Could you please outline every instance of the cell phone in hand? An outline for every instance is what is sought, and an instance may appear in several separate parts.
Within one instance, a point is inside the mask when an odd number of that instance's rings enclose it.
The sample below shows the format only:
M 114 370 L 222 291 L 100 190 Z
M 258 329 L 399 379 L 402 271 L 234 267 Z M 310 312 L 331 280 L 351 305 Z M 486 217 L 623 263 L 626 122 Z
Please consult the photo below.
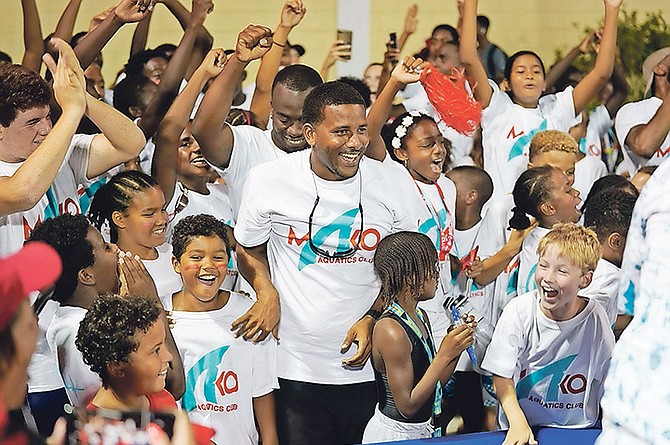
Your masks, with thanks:
M 160 427 L 171 439 L 173 432 L 175 417 L 172 413 L 152 412 L 147 410 L 122 412 L 117 410 L 98 409 L 93 411 L 77 414 L 70 414 L 66 417 L 67 421 L 67 432 L 66 443 L 70 445 L 91 444 L 101 443 L 113 445 L 139 445 L 149 443 L 149 438 L 147 430 L 147 426 L 152 423 Z
M 337 40 L 343 41 L 345 44 L 350 45 L 352 44 L 352 31 L 350 30 L 338 30 L 337 33 Z M 342 56 L 341 59 L 346 60 L 350 60 L 351 58 L 350 54 L 347 56 Z
M 396 49 L 398 48 L 397 43 L 397 34 L 394 32 L 393 32 L 389 34 L 389 38 L 390 46 L 391 48 Z

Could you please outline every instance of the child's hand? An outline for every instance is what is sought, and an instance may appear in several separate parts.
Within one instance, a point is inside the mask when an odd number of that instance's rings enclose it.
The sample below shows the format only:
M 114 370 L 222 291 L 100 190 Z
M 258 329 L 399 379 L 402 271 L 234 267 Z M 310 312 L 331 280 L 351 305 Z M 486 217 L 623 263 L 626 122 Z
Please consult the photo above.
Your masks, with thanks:
M 421 58 L 415 58 L 411 56 L 406 56 L 402 63 L 397 65 L 393 70 L 391 75 L 393 79 L 403 84 L 407 84 L 416 82 L 419 80 L 421 71 L 428 66 L 428 62 L 424 62 Z
M 461 353 L 468 347 L 474 344 L 474 331 L 470 324 L 466 323 L 455 328 L 451 329 L 443 339 L 438 351 L 436 355 L 446 355 L 449 360 L 450 361 L 460 356 Z
M 481 257 L 476 257 L 465 271 L 466 276 L 470 278 L 477 278 L 481 273 L 483 269 L 483 263 L 480 258 Z
M 243 63 L 247 63 L 253 60 L 261 58 L 268 52 L 272 45 L 272 33 L 271 29 L 261 25 L 249 25 L 244 30 L 239 33 L 235 53 L 238 60 Z
M 121 283 L 119 294 L 124 295 L 132 296 L 141 295 L 158 299 L 156 288 L 152 278 L 139 257 L 128 252 L 121 252 L 119 254 L 119 279 Z
M 532 430 L 525 421 L 523 425 L 516 425 L 510 426 L 504 441 L 502 445 L 537 445 L 538 443 L 535 439 Z
M 60 54 L 57 64 L 51 55 L 47 53 L 42 58 L 54 77 L 54 82 L 53 86 L 55 98 L 58 103 L 64 111 L 70 111 L 83 114 L 86 109 L 86 83 L 84 79 L 83 72 L 81 68 L 74 52 L 70 46 L 60 38 L 52 38 L 51 42 Z
M 302 0 L 291 0 L 286 2 L 282 10 L 280 26 L 291 29 L 299 24 L 303 18 L 306 12 L 306 8 L 303 4 Z

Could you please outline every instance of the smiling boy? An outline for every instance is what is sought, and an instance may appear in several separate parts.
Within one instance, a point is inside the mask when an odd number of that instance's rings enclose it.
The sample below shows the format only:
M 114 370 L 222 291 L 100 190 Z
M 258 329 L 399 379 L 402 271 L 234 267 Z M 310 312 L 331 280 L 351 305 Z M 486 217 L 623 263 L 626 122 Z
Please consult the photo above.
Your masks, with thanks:
M 537 426 L 584 428 L 593 426 L 598 419 L 600 401 L 614 343 L 614 339 L 606 313 L 597 302 L 577 295 L 590 283 L 601 253 L 600 244 L 594 232 L 574 224 L 557 224 L 540 242 L 537 252 L 540 257 L 535 277 L 537 289 L 512 300 L 504 310 L 496 328 L 482 367 L 493 374 L 496 393 L 504 412 L 499 412 L 499 425 L 509 429 L 505 443 L 537 443 L 530 428 Z

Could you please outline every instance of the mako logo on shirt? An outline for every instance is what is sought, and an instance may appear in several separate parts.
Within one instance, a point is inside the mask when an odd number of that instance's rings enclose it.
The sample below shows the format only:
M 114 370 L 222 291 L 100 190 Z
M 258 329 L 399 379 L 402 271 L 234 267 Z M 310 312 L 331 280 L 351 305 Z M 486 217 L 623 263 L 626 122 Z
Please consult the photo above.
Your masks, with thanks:
M 566 357 L 539 369 L 527 375 L 523 372 L 519 381 L 516 386 L 517 398 L 522 399 L 528 398 L 544 405 L 548 403 L 558 402 L 559 398 L 559 393 L 569 395 L 574 395 L 586 392 L 587 380 L 582 373 L 566 374 L 567 370 L 577 357 L 577 353 Z M 548 378 L 551 379 L 546 388 L 546 394 L 540 394 L 533 391 L 536 385 Z M 546 407 L 555 407 L 551 405 Z
M 519 136 L 516 140 L 514 144 L 511 148 L 508 157 L 508 161 L 510 161 L 516 157 L 522 155 L 525 149 L 530 143 L 534 135 L 541 131 L 547 130 L 547 121 L 545 118 L 541 123 L 536 129 L 532 130 L 527 134 L 525 134 L 522 132 L 516 136 Z M 514 129 L 513 127 L 509 134 L 511 134 Z
M 53 218 L 61 214 L 69 213 L 70 214 L 78 214 L 82 213 L 78 202 L 70 196 L 66 197 L 64 201 L 59 203 L 51 185 L 45 194 L 47 200 L 47 204 L 43 212 L 44 220 L 39 214 L 32 225 L 23 215 L 22 217 L 22 221 L 24 236 L 24 240 L 28 239 L 33 230 L 43 222 L 41 221 Z
M 186 375 L 185 390 L 182 400 L 182 407 L 189 412 L 197 408 L 206 410 L 223 411 L 226 407 L 220 410 L 214 408 L 220 406 L 217 401 L 217 391 L 220 397 L 235 393 L 239 390 L 239 383 L 238 376 L 233 370 L 227 370 L 219 371 L 219 365 L 230 346 L 224 346 L 210 352 L 198 360 L 188 371 Z M 203 374 L 205 374 L 203 384 L 203 394 L 206 402 L 198 404 L 196 398 L 196 391 L 197 383 Z M 225 411 L 231 411 L 235 409 L 228 409 Z
M 341 252 L 346 251 L 356 246 L 360 239 L 359 249 L 370 252 L 375 250 L 378 244 L 381 240 L 381 235 L 378 230 L 371 228 L 364 229 L 362 234 L 359 229 L 360 221 L 356 222 L 360 210 L 356 208 L 347 211 L 337 217 L 330 223 L 324 226 L 312 233 L 312 243 L 319 248 L 323 248 L 330 252 Z M 298 264 L 299 272 L 309 265 L 317 263 L 318 258 L 318 254 L 312 250 L 309 241 L 309 232 L 299 237 L 293 227 L 289 225 L 289 231 L 287 239 L 288 246 L 295 243 L 298 247 L 302 246 Z M 337 245 L 335 249 L 332 248 L 332 242 L 325 247 L 326 241 L 333 236 L 337 236 Z
M 661 147 L 656 151 L 655 156 L 661 158 L 667 157 L 670 152 L 670 146 L 669 146 L 664 149 L 665 148 Z
M 437 215 L 439 219 L 439 228 L 436 220 L 432 217 L 421 223 L 420 223 L 417 231 L 430 237 L 431 231 L 435 231 L 434 244 L 437 251 L 440 252 L 440 247 L 441 227 L 446 227 L 450 232 L 451 226 L 448 222 L 447 209 L 443 208 L 437 211 Z M 453 232 L 447 235 L 451 239 L 451 243 L 448 247 L 450 252 L 453 244 Z

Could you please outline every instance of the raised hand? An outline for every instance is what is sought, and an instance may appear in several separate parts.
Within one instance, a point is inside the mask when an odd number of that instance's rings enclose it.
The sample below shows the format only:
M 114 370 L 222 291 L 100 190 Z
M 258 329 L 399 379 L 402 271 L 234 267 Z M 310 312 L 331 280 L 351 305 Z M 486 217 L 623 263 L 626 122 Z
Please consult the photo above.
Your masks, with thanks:
M 418 11 L 418 5 L 414 3 L 408 10 L 405 19 L 403 32 L 409 35 L 413 34 L 416 30 L 418 25 L 418 17 L 417 19 Z
M 292 28 L 296 26 L 300 23 L 304 16 L 306 12 L 306 8 L 303 4 L 302 0 L 291 0 L 286 2 L 282 10 L 281 17 L 280 26 L 287 28 Z
M 407 84 L 419 81 L 421 71 L 428 66 L 428 62 L 424 62 L 421 58 L 415 58 L 411 56 L 406 56 L 402 63 L 396 65 L 391 74 L 391 77 L 395 80 L 403 84 Z
M 607 6 L 617 9 L 622 5 L 623 1 L 624 0 L 605 0 L 604 2 L 606 7 Z
M 223 49 L 217 48 L 209 51 L 201 64 L 198 68 L 198 71 L 206 75 L 207 78 L 213 78 L 219 75 L 223 69 L 227 61 L 227 57 Z
M 155 0 L 122 0 L 114 9 L 114 13 L 119 20 L 124 23 L 131 23 L 140 21 L 149 16 L 155 5 Z
M 109 15 L 111 13 L 115 10 L 116 6 L 112 6 L 97 14 L 91 18 L 89 25 L 88 32 L 92 31 L 104 21 Z
M 324 63 L 324 67 L 330 67 L 338 60 L 346 60 L 346 58 L 351 57 L 351 45 L 346 43 L 341 40 L 337 40 L 333 43 Z
M 158 298 L 156 288 L 153 280 L 139 257 L 128 252 L 119 252 L 119 279 L 121 284 L 119 294 L 124 295 L 135 296 L 139 295 L 151 297 L 156 299 Z
M 59 59 L 57 64 L 51 55 L 47 53 L 42 58 L 54 77 L 54 83 L 53 87 L 56 100 L 64 112 L 71 111 L 83 114 L 86 109 L 86 83 L 78 60 L 72 49 L 66 42 L 59 38 L 51 38 L 51 44 L 59 51 Z
M 197 26 L 202 26 L 208 14 L 213 11 L 214 7 L 212 0 L 193 0 L 192 3 L 190 24 Z
M 235 51 L 235 55 L 240 62 L 246 63 L 261 58 L 264 54 L 268 52 L 272 45 L 272 32 L 270 28 L 260 25 L 249 25 L 239 34 Z

